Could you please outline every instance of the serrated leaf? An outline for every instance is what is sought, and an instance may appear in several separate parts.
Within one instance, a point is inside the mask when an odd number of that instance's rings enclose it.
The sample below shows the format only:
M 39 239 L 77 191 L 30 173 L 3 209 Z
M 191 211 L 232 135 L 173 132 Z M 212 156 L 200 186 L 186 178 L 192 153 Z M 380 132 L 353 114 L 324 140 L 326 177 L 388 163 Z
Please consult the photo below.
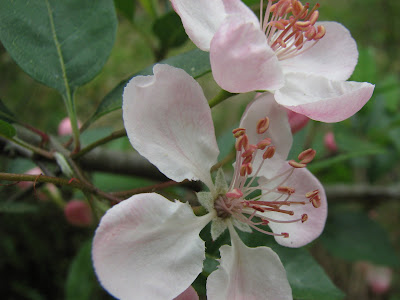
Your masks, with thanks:
M 5 121 L 1 120 L 0 121 L 0 135 L 1 135 L 7 138 L 11 138 L 15 136 L 16 134 L 16 129 L 10 124 Z
M 324 246 L 331 254 L 348 261 L 353 261 L 366 260 L 378 265 L 399 266 L 400 262 L 399 258 L 391 245 L 387 232 L 365 214 L 361 212 L 338 211 L 331 211 L 323 234 L 320 239 Z
M 159 63 L 171 65 L 184 70 L 190 75 L 195 78 L 198 78 L 211 71 L 211 68 L 209 58 L 209 54 L 198 49 L 197 49 L 160 61 Z M 122 97 L 123 89 L 132 77 L 143 75 L 152 75 L 153 65 L 152 65 L 131 76 L 130 78 L 123 81 L 119 84 L 108 94 L 105 97 L 99 105 L 93 116 L 84 124 L 83 128 L 87 128 L 92 123 L 101 117 L 111 112 L 121 108 L 122 102 Z
M 16 202 L 0 202 L 0 213 L 17 214 L 30 213 L 34 213 L 39 211 L 37 205 L 30 204 L 26 203 Z
M 161 42 L 161 48 L 165 51 L 171 48 L 181 46 L 188 38 L 188 37 L 182 25 L 180 17 L 174 12 L 172 11 L 155 20 L 152 30 Z
M 36 1 L 24 0 L 0 1 L 0 39 L 4 46 L 12 57 L 22 69 L 32 77 L 42 83 L 57 90 L 63 95 L 70 95 L 76 87 L 80 86 L 89 81 L 101 70 L 109 55 L 115 39 L 117 22 L 113 1 L 105 0 L 70 0 L 66 1 L 50 0 Z
M 66 282 L 66 300 L 88 300 L 92 299 L 92 293 L 97 284 L 96 283 L 97 281 L 94 272 L 92 264 L 91 255 L 91 241 L 87 241 L 80 249 L 78 253 L 72 262 L 69 269 L 68 276 Z

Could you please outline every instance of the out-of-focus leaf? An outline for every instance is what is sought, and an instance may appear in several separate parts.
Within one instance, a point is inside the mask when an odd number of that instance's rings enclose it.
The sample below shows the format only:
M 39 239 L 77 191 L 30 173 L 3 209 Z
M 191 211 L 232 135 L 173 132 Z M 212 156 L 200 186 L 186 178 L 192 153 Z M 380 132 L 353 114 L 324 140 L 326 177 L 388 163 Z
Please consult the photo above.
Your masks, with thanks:
M 5 121 L 1 120 L 0 121 L 0 135 L 1 135 L 7 138 L 11 138 L 15 136 L 16 132 L 15 128 L 10 124 Z
M 300 248 L 296 249 L 284 247 L 277 244 L 274 239 L 259 232 L 254 231 L 253 233 L 249 233 L 239 232 L 242 239 L 246 244 L 252 247 L 263 246 L 271 247 L 279 256 L 286 270 L 289 282 L 292 288 L 293 298 L 297 299 L 312 300 L 339 300 L 344 298 L 344 294 L 333 284 L 322 268 L 305 248 Z
M 126 176 L 96 172 L 93 176 L 93 184 L 99 187 L 105 191 L 119 191 L 132 189 L 136 188 L 143 187 L 154 184 L 154 182 L 146 179 L 140 178 L 136 178 L 134 179 L 130 176 Z
M 0 39 L 4 46 L 12 57 L 22 69 L 32 77 L 42 83 L 57 90 L 64 96 L 72 94 L 76 87 L 80 86 L 89 81 L 101 70 L 109 55 L 115 39 L 117 23 L 115 8 L 113 2 L 108 0 L 70 0 L 66 1 L 50 0 L 36 1 L 24 0 L 0 1 Z
M 354 212 L 338 210 L 331 211 L 323 234 L 321 238 L 322 243 L 331 254 L 348 261 L 354 261 L 365 260 L 379 265 L 396 266 L 400 266 L 400 260 L 390 243 L 388 235 L 379 225 L 362 212 Z
M 19 202 L 0 202 L 0 213 L 17 214 L 30 213 L 34 213 L 39 211 L 37 205 L 27 203 Z
M 210 72 L 211 68 L 209 58 L 209 54 L 198 49 L 197 49 L 169 58 L 159 62 L 159 63 L 171 65 L 184 70 L 190 75 L 195 78 L 201 77 L 203 75 Z M 92 123 L 101 117 L 111 112 L 121 108 L 122 102 L 122 97 L 123 89 L 132 77 L 143 75 L 152 75 L 153 65 L 133 75 L 128 79 L 123 81 L 118 85 L 108 94 L 105 97 L 99 105 L 96 111 L 90 119 L 85 123 L 83 127 L 86 128 Z
M 155 5 L 155 1 L 153 0 L 139 0 L 140 3 L 144 9 L 148 14 L 154 18 L 156 18 L 157 14 L 156 8 Z
M 92 299 L 92 293 L 96 285 L 96 279 L 92 265 L 91 254 L 91 241 L 87 241 L 81 248 L 76 256 L 72 262 L 70 266 L 68 275 L 66 283 L 66 300 L 88 300 Z
M 0 98 L 0 120 L 3 120 L 10 123 L 16 121 L 14 114 L 8 109 L 2 101 Z
M 370 155 L 374 155 L 379 154 L 384 152 L 384 150 L 382 149 L 369 149 L 362 151 L 358 151 L 345 154 L 338 155 L 334 157 L 325 159 L 321 161 L 313 162 L 306 167 L 310 170 L 310 171 L 315 172 L 325 169 L 326 169 L 336 164 L 344 162 L 354 158 L 358 158 L 363 157 Z
M 353 81 L 366 82 L 376 83 L 378 80 L 376 63 L 375 62 L 375 53 L 373 48 L 369 48 L 359 47 L 359 52 L 358 63 L 350 79 Z
M 183 27 L 179 16 L 174 12 L 172 11 L 159 18 L 154 22 L 153 27 L 153 31 L 158 38 L 161 42 L 161 49 L 165 49 L 163 50 L 166 51 L 171 48 L 181 46 L 188 38 L 188 37 Z
M 114 0 L 115 5 L 119 12 L 120 11 L 129 21 L 133 21 L 134 17 L 135 9 L 135 1 L 133 0 Z

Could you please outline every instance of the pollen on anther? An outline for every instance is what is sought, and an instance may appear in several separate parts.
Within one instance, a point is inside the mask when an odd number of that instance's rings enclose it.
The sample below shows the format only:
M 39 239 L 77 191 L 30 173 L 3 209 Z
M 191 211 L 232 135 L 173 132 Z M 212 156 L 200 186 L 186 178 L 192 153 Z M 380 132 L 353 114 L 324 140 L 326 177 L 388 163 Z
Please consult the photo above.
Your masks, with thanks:
M 302 152 L 298 155 L 298 158 L 302 164 L 307 164 L 311 162 L 314 158 L 316 154 L 316 151 L 313 149 L 310 148 Z
M 318 194 L 316 195 L 310 199 L 310 201 L 315 208 L 319 208 L 321 205 L 321 199 L 319 195 Z
M 266 159 L 269 159 L 273 157 L 275 153 L 275 146 L 270 146 L 270 148 L 269 146 L 265 152 L 264 152 L 263 157 L 264 161 Z
M 282 233 L 280 234 L 285 238 L 289 238 L 289 233 L 284 232 Z
M 308 220 L 308 215 L 307 214 L 303 214 L 301 218 L 301 222 L 303 223 Z
M 294 168 L 302 168 L 306 167 L 306 164 L 297 162 L 293 160 L 290 160 L 288 163 Z

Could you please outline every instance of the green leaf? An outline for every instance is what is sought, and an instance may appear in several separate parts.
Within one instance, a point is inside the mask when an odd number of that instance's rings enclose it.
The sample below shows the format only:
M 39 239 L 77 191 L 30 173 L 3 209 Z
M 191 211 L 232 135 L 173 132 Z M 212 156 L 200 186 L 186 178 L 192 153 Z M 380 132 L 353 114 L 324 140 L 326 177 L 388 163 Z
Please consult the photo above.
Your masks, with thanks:
M 190 75 L 195 78 L 201 77 L 205 74 L 210 72 L 211 68 L 209 58 L 209 54 L 198 49 L 196 49 L 164 60 L 158 63 L 171 65 L 184 70 Z M 121 108 L 122 102 L 122 97 L 123 89 L 130 80 L 133 77 L 141 75 L 152 75 L 153 65 L 152 65 L 131 76 L 130 78 L 123 81 L 118 85 L 108 94 L 105 97 L 99 105 L 93 116 L 84 124 L 83 128 L 87 128 L 92 123 L 101 117 L 111 112 Z
M 0 100 L 0 120 L 3 120 L 10 123 L 12 122 L 16 122 L 15 116 L 13 114 L 5 105 L 1 99 Z
M 168 49 L 181 46 L 186 40 L 187 42 L 188 37 L 182 25 L 181 18 L 173 11 L 172 11 L 159 18 L 154 22 L 153 27 L 153 31 L 158 38 L 161 42 L 161 49 L 166 52 Z
M 154 18 L 156 18 L 157 14 L 156 8 L 155 5 L 156 5 L 154 0 L 139 0 L 140 3 L 144 9 L 148 14 Z
M 124 0 L 114 0 L 115 5 L 119 12 L 121 12 L 129 21 L 133 21 L 135 10 L 135 1 L 133 0 L 128 0 L 130 1 Z
M 39 210 L 37 206 L 32 204 L 19 202 L 0 202 L 0 213 L 17 214 L 28 213 L 32 213 L 39 212 Z
M 68 276 L 66 282 L 66 300 L 87 300 L 94 299 L 91 297 L 94 290 L 97 285 L 97 282 L 92 265 L 91 254 L 91 240 L 85 242 L 74 259 L 71 264 L 69 269 Z
M 114 42 L 116 34 L 117 21 L 113 2 L 108 0 L 70 0 L 66 1 L 50 0 L 36 1 L 24 0 L 0 1 L 0 39 L 4 46 L 12 57 L 22 69 L 32 77 L 42 83 L 57 90 L 63 95 L 71 95 L 76 88 L 91 80 L 101 69 L 107 60 Z
M 348 261 L 353 261 L 366 260 L 379 265 L 396 266 L 400 265 L 399 259 L 390 243 L 387 232 L 383 229 L 375 222 L 362 212 L 354 212 L 339 210 L 331 210 L 324 232 L 321 238 L 322 243 L 331 254 Z
M 271 247 L 279 256 L 286 270 L 289 282 L 292 288 L 293 296 L 295 299 L 314 300 L 336 300 L 343 299 L 344 295 L 331 281 L 322 268 L 305 248 L 300 248 L 296 249 L 284 247 L 277 244 L 275 240 L 271 237 L 259 232 L 253 231 L 253 233 L 238 232 L 243 241 L 247 245 L 252 247 L 263 246 Z
M 284 247 L 277 245 L 271 247 L 279 256 L 286 270 L 289 282 L 292 288 L 293 296 L 295 299 L 314 300 L 338 300 L 344 298 L 344 293 L 335 286 L 320 265 L 315 260 L 305 248 L 296 249 Z
M 10 124 L 2 120 L 0 120 L 0 135 L 1 135 L 7 138 L 12 138 L 16 135 L 16 131 L 14 127 Z

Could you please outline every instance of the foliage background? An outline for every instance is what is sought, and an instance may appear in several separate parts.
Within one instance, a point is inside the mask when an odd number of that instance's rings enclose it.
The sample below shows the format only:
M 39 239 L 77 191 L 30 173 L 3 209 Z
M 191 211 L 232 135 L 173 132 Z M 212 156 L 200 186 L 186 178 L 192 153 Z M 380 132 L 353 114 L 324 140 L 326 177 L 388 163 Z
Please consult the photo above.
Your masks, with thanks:
M 374 96 L 356 116 L 338 124 L 325 124 L 313 122 L 295 136 L 294 154 L 309 146 L 316 148 L 318 155 L 312 170 L 327 187 L 340 183 L 353 186 L 389 188 L 398 186 L 400 181 L 400 87 L 399 83 L 400 59 L 398 48 L 400 41 L 399 23 L 400 3 L 394 0 L 321 1 L 320 20 L 336 20 L 348 28 L 357 42 L 360 54 L 359 63 L 351 79 L 357 81 L 368 81 L 376 84 Z M 90 253 L 90 241 L 96 225 L 88 228 L 74 227 L 66 222 L 61 208 L 51 200 L 41 201 L 36 194 L 42 187 L 22 192 L 15 186 L 3 185 L 0 189 L 0 270 L 1 278 L 0 287 L 3 299 L 111 299 L 98 284 L 91 268 Z M 336 285 L 347 295 L 345 299 L 400 299 L 400 279 L 399 264 L 400 242 L 400 194 L 391 197 L 378 195 L 358 197 L 354 196 L 329 198 L 330 214 L 323 236 L 308 248 Z M 190 41 L 178 35 L 172 44 L 166 36 L 175 33 L 175 29 L 160 33 L 154 27 L 170 9 L 167 1 L 133 1 L 134 6 L 127 5 L 128 1 L 115 1 L 118 8 L 118 27 L 116 41 L 106 64 L 97 77 L 76 92 L 76 108 L 79 120 L 84 121 L 91 116 L 106 94 L 122 81 L 162 58 L 173 56 L 196 48 Z M 58 123 L 67 115 L 58 92 L 35 81 L 20 69 L 0 43 L 0 97 L 10 110 L 27 123 L 47 133 L 56 135 Z M 226 134 L 237 122 L 252 95 L 227 100 L 212 110 L 220 143 L 224 143 Z M 375 295 L 369 290 L 359 266 L 361 260 L 389 266 L 395 271 L 392 286 L 386 295 Z M 106 191 L 116 191 L 138 187 L 156 182 L 136 177 L 95 172 L 90 174 L 94 184 Z M 116 110 L 94 123 L 81 137 L 84 145 L 122 128 L 121 110 Z M 33 162 L 20 158 L 11 158 L 4 150 L 0 159 L 0 170 L 12 173 L 22 173 L 34 166 Z M 323 146 L 323 135 L 330 130 L 334 132 L 339 149 L 338 153 L 331 153 Z M 209 100 L 219 91 L 209 74 L 199 79 Z M 169 197 L 192 198 L 194 194 L 182 187 L 162 191 Z M 125 137 L 107 144 L 108 148 L 127 151 L 133 150 Z M 60 189 L 63 201 L 84 197 L 81 193 L 67 189 Z M 11 202 L 30 204 L 29 208 L 12 210 L 6 207 Z M 323 299 L 339 299 L 343 297 L 326 295 Z M 301 299 L 318 299 L 305 294 Z M 312 266 L 305 264 L 303 271 Z M 226 143 L 227 153 L 231 144 Z

